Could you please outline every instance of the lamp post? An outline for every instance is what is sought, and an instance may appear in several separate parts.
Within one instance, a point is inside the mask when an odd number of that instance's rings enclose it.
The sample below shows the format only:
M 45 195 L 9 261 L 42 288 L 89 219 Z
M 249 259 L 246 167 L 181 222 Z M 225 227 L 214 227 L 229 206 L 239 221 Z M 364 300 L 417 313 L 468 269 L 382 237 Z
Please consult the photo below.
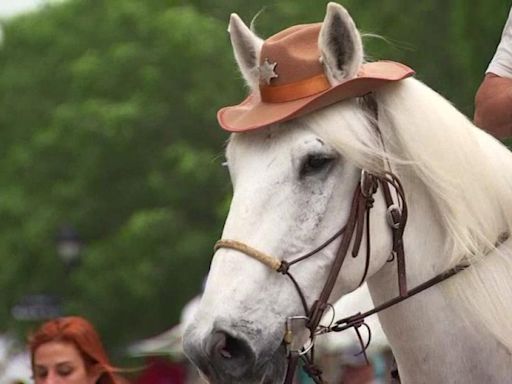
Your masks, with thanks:
M 56 243 L 57 253 L 60 258 L 64 264 L 68 273 L 79 264 L 81 251 L 82 251 L 83 243 L 77 231 L 71 226 L 67 225 L 61 227 L 58 232 L 56 238 Z
M 63 313 L 61 298 L 51 294 L 43 293 L 29 294 L 22 297 L 11 309 L 12 316 L 17 320 L 22 321 L 39 321 L 61 316 Z M 79 264 L 81 252 L 83 248 L 83 243 L 78 233 L 72 226 L 67 225 L 61 227 L 56 234 L 56 250 L 59 257 L 63 263 L 68 274 Z

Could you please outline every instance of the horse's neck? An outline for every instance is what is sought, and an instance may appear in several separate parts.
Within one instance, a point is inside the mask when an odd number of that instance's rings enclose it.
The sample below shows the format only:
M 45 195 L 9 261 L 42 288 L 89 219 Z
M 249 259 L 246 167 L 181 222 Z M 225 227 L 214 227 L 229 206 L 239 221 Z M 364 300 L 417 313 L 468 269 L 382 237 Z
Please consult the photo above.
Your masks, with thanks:
M 511 375 L 512 355 L 483 328 L 478 326 L 475 321 L 472 325 L 457 313 L 454 305 L 443 296 L 440 288 L 434 287 L 406 302 L 386 311 L 379 315 L 380 322 L 388 338 L 397 361 L 401 379 L 403 384 L 452 383 L 458 382 L 472 384 L 499 384 L 509 382 Z
M 479 320 L 470 317 L 466 312 L 461 313 L 457 298 L 447 296 L 442 284 L 450 284 L 449 280 L 431 288 L 379 314 L 379 319 L 393 349 L 399 368 L 402 383 L 407 384 L 464 382 L 472 384 L 481 383 L 503 383 L 510 379 L 512 363 L 512 356 L 485 330 L 478 324 Z M 418 191 L 412 191 L 415 197 L 414 209 L 411 214 L 405 239 L 408 287 L 410 289 L 439 273 L 439 260 L 435 260 L 436 255 L 442 256 L 444 241 L 444 233 L 440 225 L 435 225 L 436 219 L 432 215 L 432 205 L 418 185 Z M 397 295 L 397 286 L 396 265 L 390 262 L 367 282 L 373 299 L 377 305 Z M 464 279 L 464 272 L 451 278 L 452 279 Z M 432 222 L 424 222 L 429 216 Z

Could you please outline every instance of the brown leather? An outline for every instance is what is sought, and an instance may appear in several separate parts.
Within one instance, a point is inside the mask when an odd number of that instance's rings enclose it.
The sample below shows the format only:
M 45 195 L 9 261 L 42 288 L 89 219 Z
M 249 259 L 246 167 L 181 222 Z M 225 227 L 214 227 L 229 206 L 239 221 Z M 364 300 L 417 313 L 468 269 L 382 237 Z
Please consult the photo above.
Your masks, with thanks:
M 399 294 L 401 296 L 407 296 L 406 266 L 405 263 L 405 254 L 404 250 L 403 237 L 408 215 L 407 205 L 405 203 L 405 196 L 402 185 L 397 177 L 391 173 L 387 173 L 388 182 L 383 184 L 383 192 L 387 207 L 388 207 L 388 220 L 391 221 L 390 226 L 392 233 L 392 240 L 393 244 L 392 253 L 392 257 L 396 257 L 397 267 L 397 271 Z M 390 190 L 388 185 L 393 185 L 394 189 L 396 192 L 401 203 L 400 205 L 394 205 Z
M 368 227 L 363 226 L 364 222 L 369 223 L 369 213 L 373 205 L 373 198 L 379 184 L 382 188 L 387 207 L 401 206 L 401 212 L 398 207 L 395 214 L 397 226 L 392 228 L 393 242 L 393 251 L 396 255 L 399 272 L 399 287 L 401 296 L 407 296 L 407 290 L 405 264 L 405 258 L 403 244 L 403 235 L 407 219 L 407 211 L 405 203 L 405 195 L 397 177 L 390 173 L 378 176 L 363 172 L 363 178 L 355 190 L 349 217 L 344 229 L 343 238 L 323 288 L 318 298 L 313 305 L 310 313 L 308 327 L 312 332 L 316 330 L 324 313 L 328 306 L 328 300 L 337 279 L 352 240 L 355 234 L 352 251 L 353 258 L 358 255 L 364 230 L 366 228 L 367 243 L 365 271 L 360 283 L 365 281 L 371 251 L 370 246 Z M 395 189 L 400 202 L 395 205 L 390 190 L 390 185 Z
M 288 359 L 288 364 L 284 382 L 282 383 L 285 384 L 293 384 L 295 375 L 295 372 L 297 368 L 299 359 L 299 355 L 295 353 L 291 355 L 290 355 Z
M 353 198 L 351 208 L 347 222 L 344 228 L 343 237 L 323 288 L 318 298 L 313 305 L 309 315 L 309 319 L 308 328 L 315 331 L 324 313 L 328 306 L 328 300 L 336 281 L 349 249 L 352 240 L 355 234 L 356 240 L 353 244 L 352 254 L 357 256 L 360 246 L 364 227 L 362 224 L 367 213 L 373 205 L 373 195 L 376 191 L 375 176 L 366 173 L 368 180 L 362 180 L 357 186 Z M 368 190 L 362 191 L 361 185 L 367 186 L 371 185 Z
M 330 88 L 330 84 L 325 74 L 320 74 L 309 78 L 288 84 L 277 86 L 260 85 L 261 101 L 268 103 L 280 103 L 295 100 L 322 92 Z

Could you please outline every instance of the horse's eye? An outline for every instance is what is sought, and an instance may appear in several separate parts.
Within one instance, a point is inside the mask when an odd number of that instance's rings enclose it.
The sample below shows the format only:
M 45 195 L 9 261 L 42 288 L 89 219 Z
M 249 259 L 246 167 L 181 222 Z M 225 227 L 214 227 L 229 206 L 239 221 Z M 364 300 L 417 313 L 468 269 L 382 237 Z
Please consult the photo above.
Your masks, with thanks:
M 300 176 L 305 176 L 319 171 L 327 167 L 334 159 L 334 158 L 325 154 L 309 154 L 305 159 L 302 165 L 300 172 Z

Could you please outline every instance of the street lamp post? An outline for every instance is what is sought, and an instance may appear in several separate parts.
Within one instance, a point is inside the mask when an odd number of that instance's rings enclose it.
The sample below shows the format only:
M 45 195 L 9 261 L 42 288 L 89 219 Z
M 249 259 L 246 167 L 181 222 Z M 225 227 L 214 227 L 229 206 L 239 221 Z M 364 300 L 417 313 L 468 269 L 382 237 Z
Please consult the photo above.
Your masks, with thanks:
M 61 298 L 51 294 L 43 293 L 29 294 L 22 297 L 11 309 L 12 316 L 17 320 L 22 321 L 39 321 L 61 316 L 63 313 Z M 70 225 L 60 227 L 56 235 L 56 250 L 58 255 L 65 267 L 68 274 L 79 264 L 83 243 L 77 231 Z
M 83 244 L 81 239 L 78 233 L 72 226 L 67 225 L 60 228 L 57 234 L 56 239 L 57 254 L 65 265 L 67 271 L 69 272 L 73 269 L 79 264 L 81 251 L 82 251 Z

